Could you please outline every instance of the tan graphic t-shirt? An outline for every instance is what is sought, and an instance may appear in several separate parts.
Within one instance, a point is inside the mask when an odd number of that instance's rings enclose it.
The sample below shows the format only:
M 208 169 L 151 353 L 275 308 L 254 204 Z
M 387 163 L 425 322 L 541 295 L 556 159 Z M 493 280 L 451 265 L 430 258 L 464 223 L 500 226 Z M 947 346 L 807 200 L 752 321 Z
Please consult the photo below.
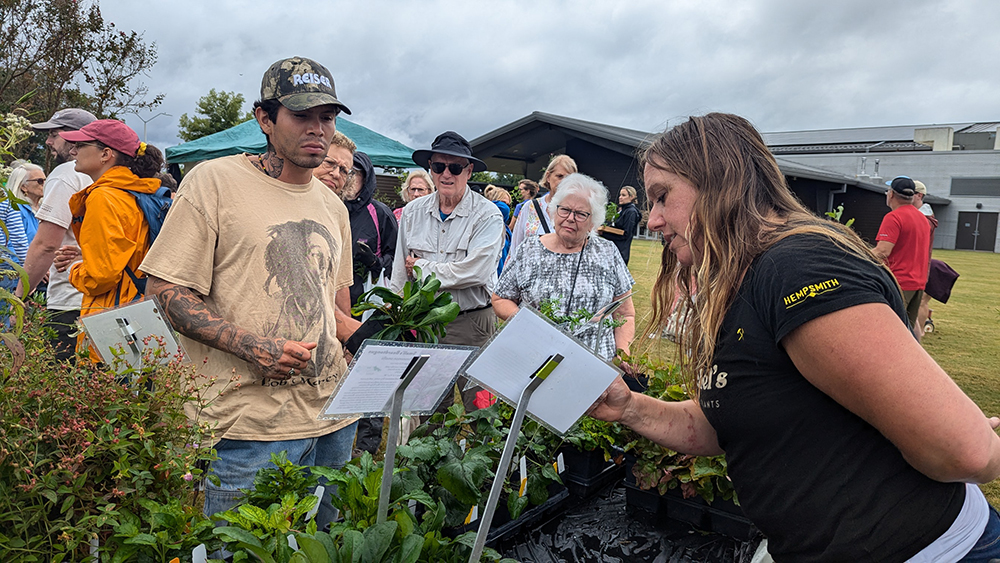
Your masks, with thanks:
M 259 336 L 317 343 L 309 368 L 285 381 L 264 379 L 251 373 L 247 363 L 237 357 L 188 338 L 181 338 L 188 355 L 201 367 L 198 373 L 207 381 L 217 378 L 205 396 L 213 401 L 200 415 L 192 404 L 187 415 L 218 424 L 216 437 L 239 440 L 272 441 L 309 438 L 328 434 L 352 422 L 316 420 L 347 366 L 336 333 L 334 307 L 336 291 L 353 283 L 350 225 L 346 207 L 333 192 L 314 178 L 309 185 L 288 184 L 272 179 L 253 167 L 244 154 L 203 162 L 186 175 L 159 235 L 142 264 L 142 272 L 191 289 L 202 296 L 207 306 L 229 321 Z M 239 389 L 234 389 L 233 377 L 238 375 Z

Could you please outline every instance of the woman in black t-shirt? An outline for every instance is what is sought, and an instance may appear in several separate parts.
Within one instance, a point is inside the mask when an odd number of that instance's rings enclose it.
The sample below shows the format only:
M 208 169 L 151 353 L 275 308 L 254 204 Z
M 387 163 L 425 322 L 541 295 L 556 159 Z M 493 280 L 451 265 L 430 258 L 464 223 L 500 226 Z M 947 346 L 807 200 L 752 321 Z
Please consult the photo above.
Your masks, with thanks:
M 745 119 L 725 113 L 694 117 L 657 137 L 642 157 L 645 188 L 651 206 L 648 229 L 661 232 L 665 240 L 662 264 L 653 292 L 653 325 L 662 324 L 677 294 L 694 312 L 679 336 L 679 349 L 692 351 L 678 359 L 694 400 L 669 404 L 631 391 L 617 380 L 590 412 L 597 419 L 622 422 L 661 445 L 683 453 L 727 456 L 729 473 L 746 513 L 769 538 L 768 550 L 778 561 L 985 561 L 1000 556 L 1000 517 L 975 485 L 1000 477 L 1000 418 L 987 418 L 919 345 L 907 328 L 898 283 L 852 230 L 808 212 L 789 190 L 782 174 L 758 132 Z M 689 296 L 692 281 L 700 289 L 696 301 Z

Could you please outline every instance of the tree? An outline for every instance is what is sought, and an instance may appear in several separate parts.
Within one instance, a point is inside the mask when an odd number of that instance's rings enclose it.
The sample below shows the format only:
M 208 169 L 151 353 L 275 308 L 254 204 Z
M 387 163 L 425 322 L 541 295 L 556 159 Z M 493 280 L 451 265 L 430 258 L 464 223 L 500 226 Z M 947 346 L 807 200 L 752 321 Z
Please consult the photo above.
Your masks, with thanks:
M 515 186 L 524 178 L 523 174 L 501 173 L 486 171 L 482 172 L 476 172 L 471 176 L 470 181 L 474 182 L 489 183 L 500 186 Z
M 185 141 L 191 141 L 229 128 L 254 118 L 252 113 L 243 111 L 242 107 L 245 100 L 242 94 L 211 89 L 209 93 L 198 100 L 196 113 L 206 117 L 188 117 L 187 112 L 180 117 L 178 136 Z
M 112 118 L 157 106 L 163 99 L 162 93 L 148 98 L 148 88 L 137 79 L 157 62 L 156 43 L 147 45 L 140 34 L 116 29 L 114 23 L 104 20 L 97 0 L 0 0 L 0 90 L 0 113 L 18 111 L 36 122 L 47 119 L 61 107 L 85 108 L 101 118 Z

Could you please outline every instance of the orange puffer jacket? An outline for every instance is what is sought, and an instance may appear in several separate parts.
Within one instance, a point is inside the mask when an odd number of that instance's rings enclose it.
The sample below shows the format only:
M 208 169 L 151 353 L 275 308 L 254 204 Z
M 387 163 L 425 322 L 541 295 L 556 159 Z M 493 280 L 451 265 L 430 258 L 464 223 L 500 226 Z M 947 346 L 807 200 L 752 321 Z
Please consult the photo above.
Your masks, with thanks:
M 72 285 L 84 294 L 80 315 L 96 314 L 106 309 L 129 303 L 140 293 L 125 272 L 126 264 L 139 276 L 139 267 L 150 246 L 148 225 L 133 196 L 125 190 L 147 193 L 154 193 L 161 185 L 158 179 L 140 178 L 125 167 L 115 166 L 103 174 L 94 184 L 72 196 L 69 203 L 73 215 L 72 228 L 81 250 L 82 261 L 72 266 L 69 279 Z

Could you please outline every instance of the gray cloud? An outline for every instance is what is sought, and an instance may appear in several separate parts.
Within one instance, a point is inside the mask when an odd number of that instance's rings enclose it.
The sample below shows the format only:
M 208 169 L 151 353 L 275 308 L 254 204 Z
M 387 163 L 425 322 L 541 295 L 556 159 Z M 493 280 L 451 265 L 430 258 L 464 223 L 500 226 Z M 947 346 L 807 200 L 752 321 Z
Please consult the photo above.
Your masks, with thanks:
M 301 1 L 129 3 L 105 0 L 102 13 L 121 27 L 140 31 L 159 46 L 159 61 L 145 81 L 152 91 L 167 94 L 161 110 L 173 114 L 148 123 L 150 141 L 165 147 L 176 144 L 177 118 L 211 88 L 242 92 L 249 102 L 256 98 L 261 74 L 272 61 L 291 55 L 311 56 L 332 69 L 340 96 L 355 111 L 352 120 L 415 147 L 426 146 L 441 130 L 454 129 L 472 138 L 537 110 L 643 130 L 657 130 L 685 115 L 719 110 L 742 114 L 766 131 L 1000 119 L 994 61 L 1000 58 L 1000 37 L 992 30 L 1000 9 L 995 0 L 802 2 L 789 0 L 685 1 L 464 2 L 443 0 L 416 3 L 383 1 L 322 3 Z M 142 122 L 130 116 L 127 121 L 141 131 Z

